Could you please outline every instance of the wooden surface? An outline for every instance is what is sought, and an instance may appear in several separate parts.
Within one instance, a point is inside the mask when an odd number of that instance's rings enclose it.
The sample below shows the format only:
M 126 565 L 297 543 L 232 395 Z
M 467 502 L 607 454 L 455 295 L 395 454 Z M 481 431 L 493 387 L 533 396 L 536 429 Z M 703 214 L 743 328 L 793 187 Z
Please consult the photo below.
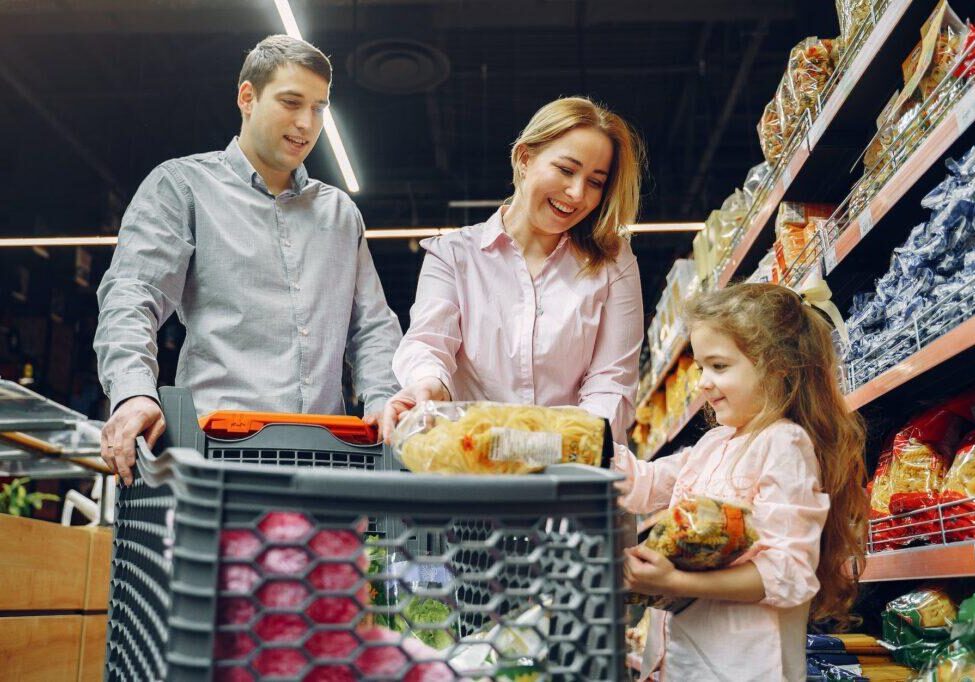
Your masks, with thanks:
M 91 615 L 83 617 L 82 629 L 80 637 L 80 648 L 78 682 L 100 682 L 103 678 L 105 659 L 107 628 L 107 615 Z
M 82 610 L 84 606 L 91 536 L 85 529 L 64 527 L 51 522 L 20 518 L 2 514 L 0 518 L 0 544 L 3 548 L 3 560 L 0 569 L 0 611 Z
M 82 616 L 78 615 L 63 616 L 34 616 L 0 617 L 0 682 L 57 682 L 75 680 L 78 676 L 82 621 Z
M 89 534 L 90 544 L 86 582 L 87 587 L 84 607 L 85 611 L 107 611 L 108 607 L 112 537 L 112 529 L 105 527 L 90 527 L 83 529 Z

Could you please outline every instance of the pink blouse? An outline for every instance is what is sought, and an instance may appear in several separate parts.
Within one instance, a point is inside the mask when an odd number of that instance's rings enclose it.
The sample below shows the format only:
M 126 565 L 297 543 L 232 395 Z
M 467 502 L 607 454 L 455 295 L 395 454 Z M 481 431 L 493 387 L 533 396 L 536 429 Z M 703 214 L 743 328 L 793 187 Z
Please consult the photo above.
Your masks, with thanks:
M 637 261 L 625 240 L 617 258 L 592 276 L 581 276 L 581 263 L 565 234 L 533 282 L 518 243 L 503 230 L 500 210 L 484 223 L 421 242 L 426 251 L 409 328 L 393 359 L 393 370 L 403 386 L 432 375 L 444 382 L 454 400 L 483 400 L 551 406 L 576 405 L 610 421 L 616 442 L 626 442 L 625 430 L 633 420 L 643 322 L 642 299 Z
M 705 496 L 751 506 L 753 524 L 761 540 L 739 563 L 751 560 L 759 571 L 766 593 L 764 601 L 752 604 L 699 599 L 677 615 L 653 610 L 642 673 L 658 670 L 658 680 L 784 680 L 801 682 L 806 679 L 805 638 L 810 602 L 820 588 L 815 572 L 819 562 L 820 538 L 829 508 L 829 497 L 822 492 L 818 462 L 808 432 L 792 422 L 783 419 L 759 433 L 742 453 L 748 436 L 733 437 L 733 428 L 719 427 L 707 432 L 695 446 L 653 462 L 642 462 L 623 448 L 618 448 L 613 467 L 627 476 L 628 493 L 621 498 L 622 505 L 633 513 L 647 513 L 666 508 L 689 496 Z

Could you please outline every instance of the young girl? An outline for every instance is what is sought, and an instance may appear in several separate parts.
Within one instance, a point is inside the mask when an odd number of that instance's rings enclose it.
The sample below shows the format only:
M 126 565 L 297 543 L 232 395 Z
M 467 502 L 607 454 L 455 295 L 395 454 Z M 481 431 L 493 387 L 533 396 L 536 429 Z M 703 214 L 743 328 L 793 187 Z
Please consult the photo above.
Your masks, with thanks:
M 839 384 L 830 326 L 792 290 L 770 284 L 741 284 L 694 299 L 688 309 L 691 344 L 702 373 L 699 386 L 720 426 L 706 433 L 694 447 L 654 462 L 641 462 L 625 451 L 617 455 L 615 467 L 626 475 L 622 504 L 633 513 L 651 513 L 690 496 L 705 496 L 749 506 L 760 542 L 730 568 L 698 573 L 679 571 L 661 555 L 641 546 L 626 550 L 624 578 L 633 592 L 698 598 L 679 615 L 653 610 L 642 672 L 659 680 L 806 680 L 805 639 L 807 621 L 834 618 L 845 624 L 856 591 L 847 569 L 851 558 L 862 563 L 865 514 L 863 446 L 865 434 L 859 416 L 847 411 Z

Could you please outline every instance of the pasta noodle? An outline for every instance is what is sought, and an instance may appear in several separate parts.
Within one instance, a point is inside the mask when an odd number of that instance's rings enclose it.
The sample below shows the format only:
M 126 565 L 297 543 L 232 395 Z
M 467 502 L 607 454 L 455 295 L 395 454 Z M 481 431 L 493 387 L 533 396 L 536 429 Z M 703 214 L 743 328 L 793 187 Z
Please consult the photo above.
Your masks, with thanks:
M 446 403 L 428 402 L 419 405 L 405 415 L 395 430 L 392 440 L 394 451 L 406 467 L 415 472 L 454 474 L 518 474 L 541 470 L 547 465 L 559 463 L 577 463 L 598 466 L 602 459 L 607 422 L 579 408 L 510 405 L 484 402 L 466 403 Z

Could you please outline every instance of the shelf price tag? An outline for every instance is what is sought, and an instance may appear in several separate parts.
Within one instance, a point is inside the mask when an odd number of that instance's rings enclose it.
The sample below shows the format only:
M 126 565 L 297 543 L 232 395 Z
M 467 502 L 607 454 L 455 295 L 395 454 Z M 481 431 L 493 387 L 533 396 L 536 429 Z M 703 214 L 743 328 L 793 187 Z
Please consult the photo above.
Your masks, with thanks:
M 857 219 L 858 224 L 861 236 L 861 238 L 865 237 L 874 227 L 874 223 L 871 210 L 868 205 L 861 213 Z
M 955 114 L 958 126 L 959 132 L 964 132 L 972 123 L 975 118 L 975 87 L 970 87 L 969 90 L 957 105 Z

